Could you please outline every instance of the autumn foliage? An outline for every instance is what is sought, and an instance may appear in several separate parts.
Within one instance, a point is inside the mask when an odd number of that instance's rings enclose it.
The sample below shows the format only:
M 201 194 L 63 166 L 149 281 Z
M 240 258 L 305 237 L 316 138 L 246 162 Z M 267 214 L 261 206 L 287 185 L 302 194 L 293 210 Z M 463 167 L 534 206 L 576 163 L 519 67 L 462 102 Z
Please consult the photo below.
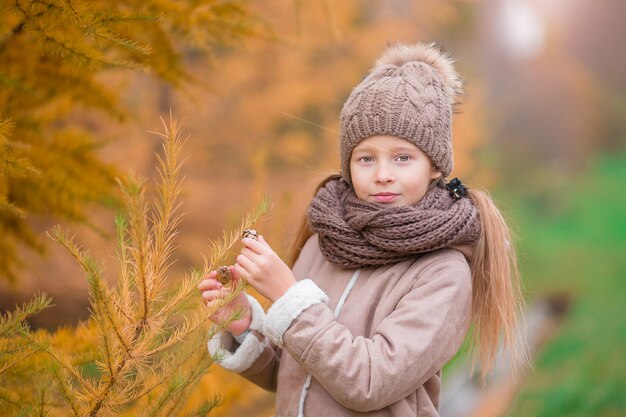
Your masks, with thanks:
M 51 305 L 51 300 L 44 295 L 38 296 L 24 306 L 4 315 L 0 323 L 0 343 L 3 353 L 0 359 L 0 412 L 18 415 L 101 416 L 117 415 L 126 410 L 134 410 L 132 415 L 151 416 L 204 416 L 220 401 L 216 395 L 210 396 L 192 407 L 188 402 L 188 397 L 216 359 L 206 351 L 206 340 L 223 327 L 207 326 L 208 319 L 221 304 L 208 309 L 197 297 L 197 283 L 209 272 L 225 261 L 230 249 L 239 239 L 243 230 L 250 227 L 269 207 L 265 199 L 254 212 L 247 216 L 237 230 L 212 243 L 206 252 L 204 266 L 190 270 L 183 279 L 168 279 L 168 269 L 172 263 L 172 251 L 176 246 L 177 228 L 181 219 L 179 195 L 181 187 L 179 152 L 183 143 L 177 123 L 171 119 L 163 134 L 163 156 L 159 156 L 159 179 L 156 184 L 157 196 L 151 204 L 145 200 L 143 182 L 130 178 L 119 182 L 125 198 L 124 210 L 116 216 L 118 276 L 116 286 L 109 286 L 99 262 L 76 243 L 70 233 L 57 226 L 49 233 L 52 239 L 63 245 L 84 271 L 89 286 L 91 318 L 74 328 L 63 329 L 51 334 L 44 331 L 31 331 L 25 319 Z M 226 303 L 246 288 L 245 284 L 238 284 L 222 302 Z M 242 312 L 236 312 L 229 320 L 240 319 Z
M 131 114 L 120 99 L 120 91 L 102 78 L 105 73 L 136 71 L 145 71 L 173 85 L 181 86 L 193 79 L 185 67 L 184 58 L 192 54 L 212 58 L 218 50 L 236 45 L 244 39 L 265 33 L 259 19 L 238 1 L 167 1 L 153 0 L 138 2 L 123 0 L 13 0 L 0 3 L 0 145 L 0 277 L 14 280 L 21 261 L 17 247 L 22 244 L 42 252 L 43 246 L 27 217 L 35 215 L 86 223 L 85 206 L 94 203 L 112 203 L 115 169 L 100 158 L 97 150 L 106 142 L 89 127 L 76 121 L 77 113 L 93 112 L 98 118 L 117 120 L 126 119 Z

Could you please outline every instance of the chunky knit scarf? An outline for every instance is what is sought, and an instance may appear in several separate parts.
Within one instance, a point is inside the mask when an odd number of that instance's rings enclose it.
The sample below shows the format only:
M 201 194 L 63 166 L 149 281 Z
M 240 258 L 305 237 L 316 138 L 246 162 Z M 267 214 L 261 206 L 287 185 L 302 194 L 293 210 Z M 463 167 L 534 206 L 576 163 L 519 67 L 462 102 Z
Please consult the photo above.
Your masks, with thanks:
M 365 268 L 395 263 L 415 257 L 421 254 L 441 248 L 471 243 L 477 240 L 480 232 L 480 223 L 477 209 L 468 198 L 455 199 L 443 188 L 436 186 L 430 188 L 422 199 L 413 206 L 388 207 L 358 199 L 352 187 L 342 179 L 329 181 L 316 195 L 309 206 L 307 213 L 312 230 L 319 234 L 319 242 L 322 252 L 330 262 L 346 268 Z

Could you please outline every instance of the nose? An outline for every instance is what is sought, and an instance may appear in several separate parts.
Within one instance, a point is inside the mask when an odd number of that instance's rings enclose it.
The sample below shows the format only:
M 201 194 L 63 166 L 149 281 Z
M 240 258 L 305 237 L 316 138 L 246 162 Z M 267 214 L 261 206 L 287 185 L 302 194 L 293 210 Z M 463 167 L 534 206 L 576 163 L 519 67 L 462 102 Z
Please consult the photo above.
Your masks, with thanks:
M 386 184 L 391 183 L 395 180 L 392 172 L 388 166 L 384 163 L 380 163 L 377 167 L 376 171 L 376 175 L 375 182 L 381 184 Z

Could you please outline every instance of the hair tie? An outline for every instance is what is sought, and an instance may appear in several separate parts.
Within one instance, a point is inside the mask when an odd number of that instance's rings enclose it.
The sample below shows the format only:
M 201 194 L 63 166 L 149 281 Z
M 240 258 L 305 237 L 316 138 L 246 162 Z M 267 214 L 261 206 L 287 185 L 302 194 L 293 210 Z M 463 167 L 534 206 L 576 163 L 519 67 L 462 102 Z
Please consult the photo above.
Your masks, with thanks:
M 467 197 L 468 193 L 467 189 L 458 178 L 455 178 L 445 185 L 445 188 L 449 191 L 451 196 L 456 200 L 460 199 L 462 197 Z

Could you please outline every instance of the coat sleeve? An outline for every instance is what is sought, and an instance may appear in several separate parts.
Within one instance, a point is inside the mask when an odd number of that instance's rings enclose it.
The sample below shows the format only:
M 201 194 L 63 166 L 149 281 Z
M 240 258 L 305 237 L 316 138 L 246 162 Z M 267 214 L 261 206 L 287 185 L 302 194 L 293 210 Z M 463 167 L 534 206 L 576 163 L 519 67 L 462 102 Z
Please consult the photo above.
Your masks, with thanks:
M 237 373 L 264 389 L 271 391 L 276 391 L 276 378 L 282 350 L 268 339 L 261 333 L 265 314 L 263 309 L 255 298 L 248 295 L 251 306 L 252 318 L 250 332 L 246 336 L 240 346 L 229 332 L 224 330 L 214 335 L 208 342 L 208 352 L 215 356 L 218 364 L 223 368 Z
M 458 350 L 466 333 L 471 311 L 471 275 L 468 264 L 456 258 L 432 264 L 420 273 L 410 290 L 399 301 L 394 311 L 379 323 L 373 330 L 371 337 L 355 336 L 343 325 L 336 320 L 332 311 L 326 304 L 323 291 L 309 280 L 299 282 L 271 307 L 264 322 L 264 333 L 275 343 L 280 346 L 312 374 L 334 399 L 347 408 L 361 412 L 366 412 L 381 409 L 408 396 L 437 372 Z

